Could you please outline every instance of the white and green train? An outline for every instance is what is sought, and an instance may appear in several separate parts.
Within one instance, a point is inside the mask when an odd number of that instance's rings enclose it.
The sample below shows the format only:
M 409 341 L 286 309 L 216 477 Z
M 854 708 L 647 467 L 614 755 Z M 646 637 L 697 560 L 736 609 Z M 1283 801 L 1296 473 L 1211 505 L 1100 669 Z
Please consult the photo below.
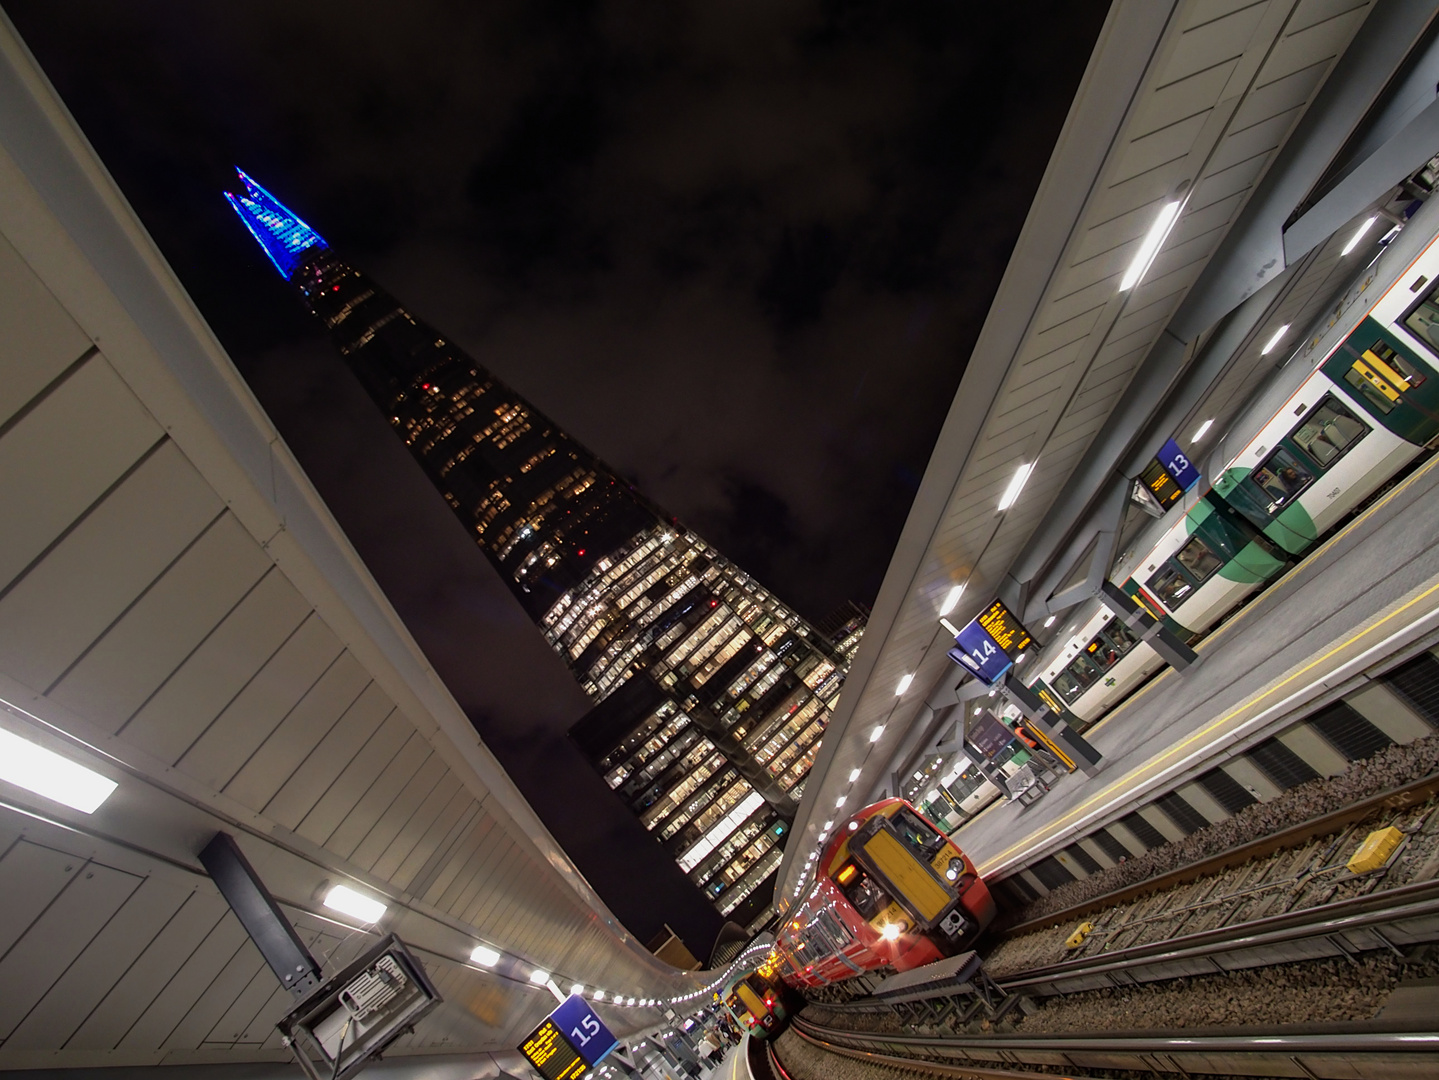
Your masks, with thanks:
M 1376 261 L 1350 291 L 1349 301 L 1310 354 L 1296 354 L 1238 419 L 1206 462 L 1205 479 L 1141 534 L 1118 563 L 1111 580 L 1182 637 L 1197 638 L 1312 549 L 1322 536 L 1415 461 L 1439 433 L 1439 238 L 1432 233 L 1415 255 L 1417 218 Z M 1157 653 L 1128 630 L 1100 600 L 1090 600 L 1070 615 L 1067 627 L 1038 657 L 1035 687 L 1048 690 L 1082 721 L 1095 721 L 1164 665 Z

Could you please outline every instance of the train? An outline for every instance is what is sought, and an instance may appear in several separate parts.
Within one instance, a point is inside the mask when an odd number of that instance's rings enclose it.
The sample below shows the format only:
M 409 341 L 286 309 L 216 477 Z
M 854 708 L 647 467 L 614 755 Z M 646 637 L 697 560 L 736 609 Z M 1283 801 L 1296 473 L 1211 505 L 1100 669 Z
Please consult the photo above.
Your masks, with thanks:
M 720 993 L 721 1001 L 739 1028 L 757 1038 L 772 1038 L 784 1029 L 789 1016 L 787 988 L 780 978 L 782 963 L 778 950 L 772 950 L 765 959 L 753 968 L 744 968 L 731 975 Z
M 1117 562 L 1111 580 L 1155 618 L 1192 643 L 1294 565 L 1333 528 L 1421 458 L 1439 435 L 1439 237 L 1431 237 L 1415 255 L 1414 244 L 1391 243 L 1353 286 L 1328 327 L 1309 338 L 1310 348 L 1297 351 L 1235 422 L 1207 461 L 1206 478 L 1145 529 Z M 1042 650 L 1026 683 L 1086 725 L 1095 722 L 1165 665 L 1157 652 L 1135 635 L 1102 599 L 1092 599 L 1070 614 L 1067 628 Z
M 990 925 L 996 914 L 995 901 L 967 855 L 909 802 L 893 797 L 864 807 L 843 823 L 819 854 L 807 892 L 786 914 L 776 934 L 776 950 L 783 964 L 783 980 L 798 991 L 812 990 L 871 972 L 905 972 L 965 949 Z

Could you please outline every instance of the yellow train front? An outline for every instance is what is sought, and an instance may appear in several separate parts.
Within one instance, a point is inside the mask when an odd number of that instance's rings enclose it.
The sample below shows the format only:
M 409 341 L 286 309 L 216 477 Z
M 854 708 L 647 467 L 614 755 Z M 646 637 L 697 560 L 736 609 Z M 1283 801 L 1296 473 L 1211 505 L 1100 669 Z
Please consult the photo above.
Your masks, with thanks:
M 737 972 L 725 985 L 722 995 L 723 1003 L 742 1031 L 746 1031 L 758 1038 L 770 1038 L 782 1031 L 788 1019 L 788 1013 L 785 1002 L 785 988 L 778 978 L 780 959 L 774 952 L 755 970 Z
M 779 931 L 778 947 L 788 966 L 784 979 L 797 988 L 815 988 L 877 970 L 908 971 L 968 947 L 993 920 L 996 910 L 992 895 L 967 856 L 907 801 L 892 798 L 869 806 L 855 814 L 822 851 L 814 881 Z

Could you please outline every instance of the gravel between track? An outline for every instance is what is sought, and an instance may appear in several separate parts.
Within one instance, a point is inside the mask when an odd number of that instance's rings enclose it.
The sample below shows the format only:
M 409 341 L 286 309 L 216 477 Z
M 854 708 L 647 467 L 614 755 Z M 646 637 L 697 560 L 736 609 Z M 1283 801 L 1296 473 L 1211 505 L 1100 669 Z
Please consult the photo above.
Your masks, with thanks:
M 1389 747 L 1352 765 L 1342 774 L 1301 784 L 1266 802 L 1253 804 L 1233 816 L 1199 830 L 1180 841 L 1169 843 L 1078 881 L 1067 883 L 1016 912 L 1007 922 L 1010 926 L 1044 917 L 1303 822 L 1394 787 L 1422 778 L 1439 770 L 1439 736 L 1429 736 L 1406 745 Z

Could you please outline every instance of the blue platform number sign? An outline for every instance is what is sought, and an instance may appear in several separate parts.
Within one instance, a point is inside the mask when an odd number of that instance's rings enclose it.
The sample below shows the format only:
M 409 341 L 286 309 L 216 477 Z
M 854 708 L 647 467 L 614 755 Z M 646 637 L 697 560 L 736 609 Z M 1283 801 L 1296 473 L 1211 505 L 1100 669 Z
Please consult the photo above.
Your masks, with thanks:
M 947 655 L 989 686 L 995 684 L 1012 665 L 1012 661 L 992 636 L 977 620 L 969 623 L 959 630 L 956 640 L 956 646 Z
M 583 998 L 578 995 L 571 995 L 552 1012 L 551 1019 L 585 1061 L 593 1068 L 612 1050 L 617 1046 L 618 1041 Z
M 1187 492 L 1200 481 L 1200 472 L 1172 437 L 1160 449 L 1156 458 L 1183 491 Z

